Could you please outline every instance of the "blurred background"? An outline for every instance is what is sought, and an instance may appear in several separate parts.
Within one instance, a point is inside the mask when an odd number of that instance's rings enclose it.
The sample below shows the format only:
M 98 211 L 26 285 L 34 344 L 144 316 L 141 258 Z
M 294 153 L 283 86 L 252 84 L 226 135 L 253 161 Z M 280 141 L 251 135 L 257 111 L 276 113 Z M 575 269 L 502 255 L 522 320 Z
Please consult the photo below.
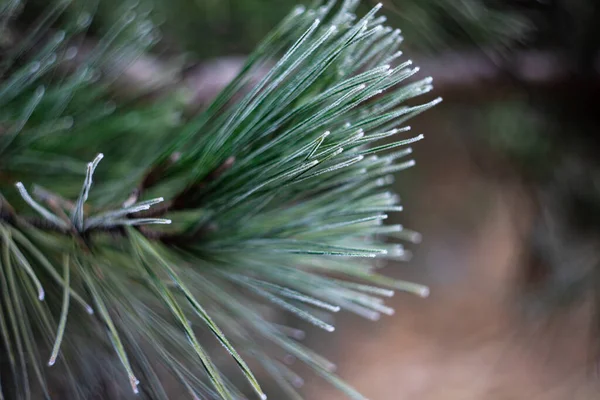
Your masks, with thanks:
M 427 138 L 413 147 L 418 166 L 398 176 L 396 190 L 403 199 L 405 212 L 391 220 L 422 234 L 413 236 L 412 259 L 387 267 L 388 275 L 430 285 L 432 294 L 426 300 L 399 293 L 391 302 L 397 315 L 373 323 L 342 313 L 337 315 L 336 333 L 323 333 L 290 319 L 290 323 L 306 331 L 305 343 L 339 364 L 339 374 L 372 400 L 591 399 L 600 397 L 599 363 L 600 345 L 600 2 L 593 0 L 385 0 L 383 13 L 388 17 L 387 25 L 403 30 L 405 54 L 421 67 L 420 77 L 433 76 L 435 88 L 431 97 L 443 96 L 445 102 L 410 122 L 414 130 Z M 128 71 L 124 93 L 136 86 L 151 85 L 167 90 L 182 83 L 191 95 L 191 112 L 201 109 L 235 75 L 252 49 L 300 0 L 157 0 L 150 2 L 164 36 L 152 56 L 138 60 Z M 343 399 L 336 391 L 306 371 L 303 391 L 307 399 Z M 106 1 L 98 12 L 108 21 L 115 9 Z M 363 0 L 364 11 L 375 5 L 374 1 Z
M 397 186 L 406 210 L 395 222 L 422 233 L 423 241 L 412 246 L 413 259 L 387 268 L 390 275 L 431 285 L 432 295 L 425 300 L 399 294 L 393 300 L 396 316 L 374 323 L 339 314 L 336 333 L 328 334 L 303 326 L 308 344 L 339 364 L 339 374 L 373 400 L 418 399 L 591 399 L 600 396 L 598 369 L 600 334 L 600 161 L 598 149 L 600 121 L 600 4 L 594 0 L 384 0 L 389 25 L 403 29 L 405 53 L 421 67 L 421 76 L 434 76 L 434 96 L 444 96 L 444 103 L 412 121 L 413 130 L 427 137 L 414 148 L 417 166 L 397 178 Z M 179 0 L 162 9 L 164 38 L 158 57 L 166 61 L 183 56 L 188 84 L 200 108 L 237 72 L 245 56 L 296 2 L 292 0 Z M 304 393 L 308 399 L 342 399 L 336 391 L 307 373 Z M 363 0 L 365 10 L 376 3 Z

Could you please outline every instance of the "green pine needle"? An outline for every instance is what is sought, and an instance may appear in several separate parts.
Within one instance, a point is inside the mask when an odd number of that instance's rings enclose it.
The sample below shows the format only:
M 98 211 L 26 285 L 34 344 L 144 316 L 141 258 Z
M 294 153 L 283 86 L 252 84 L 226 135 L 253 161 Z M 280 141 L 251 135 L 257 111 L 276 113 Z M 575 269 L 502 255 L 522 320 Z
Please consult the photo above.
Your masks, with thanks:
M 391 174 L 414 166 L 409 146 L 424 136 L 407 134 L 406 120 L 436 105 L 441 99 L 415 104 L 413 99 L 431 91 L 431 78 L 415 80 L 410 60 L 389 65 L 401 57 L 399 31 L 380 25 L 385 19 L 376 16 L 380 4 L 360 19 L 353 15 L 358 1 L 350 0 L 297 8 L 256 48 L 238 75 L 202 113 L 184 118 L 178 92 L 155 99 L 119 100 L 110 92 L 128 64 L 149 50 L 160 36 L 146 13 L 130 2 L 121 6 L 119 20 L 109 27 L 96 27 L 93 51 L 79 49 L 81 35 L 87 32 L 96 8 L 86 2 L 52 1 L 20 42 L 11 44 L 0 61 L 0 119 L 0 189 L 6 198 L 0 197 L 0 332 L 1 362 L 7 370 L 0 381 L 0 399 L 27 399 L 39 391 L 49 398 L 54 389 L 53 369 L 64 376 L 70 398 L 86 398 L 94 384 L 86 380 L 101 370 L 118 370 L 129 382 L 130 390 L 148 398 L 169 399 L 157 366 L 176 379 L 191 398 L 235 399 L 252 390 L 258 398 L 266 399 L 264 372 L 280 385 L 290 398 L 301 398 L 297 388 L 304 380 L 277 359 L 290 353 L 352 399 L 365 399 L 333 373 L 336 365 L 297 342 L 298 330 L 280 325 L 277 313 L 287 312 L 329 332 L 336 330 L 331 314 L 347 310 L 373 321 L 394 311 L 383 302 L 397 290 L 427 297 L 427 287 L 381 276 L 372 258 L 407 260 L 411 254 L 395 238 L 417 243 L 421 236 L 399 225 L 383 226 L 388 213 L 403 211 L 397 196 L 390 192 Z M 0 27 L 10 30 L 21 9 L 14 2 L 0 9 Z M 97 352 L 112 348 L 113 358 L 86 358 L 81 343 Z M 242 373 L 226 371 L 230 362 L 221 362 L 218 343 Z M 270 65 L 269 71 L 256 82 L 256 72 Z M 21 182 L 42 184 L 30 191 Z

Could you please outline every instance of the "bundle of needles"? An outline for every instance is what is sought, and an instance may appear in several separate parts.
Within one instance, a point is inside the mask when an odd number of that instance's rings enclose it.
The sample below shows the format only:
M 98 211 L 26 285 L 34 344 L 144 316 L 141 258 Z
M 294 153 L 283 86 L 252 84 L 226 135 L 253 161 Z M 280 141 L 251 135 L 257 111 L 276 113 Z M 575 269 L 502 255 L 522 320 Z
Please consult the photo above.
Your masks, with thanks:
M 405 259 L 402 241 L 416 236 L 399 225 L 382 225 L 389 213 L 401 211 L 397 196 L 390 192 L 393 174 L 413 166 L 410 144 L 424 137 L 410 134 L 406 121 L 438 103 L 440 99 L 408 106 L 407 102 L 432 90 L 431 78 L 417 79 L 410 60 L 402 59 L 400 31 L 382 25 L 386 18 L 376 15 L 380 4 L 361 18 L 354 14 L 358 1 L 328 2 L 294 9 L 250 55 L 238 76 L 201 112 L 189 116 L 177 91 L 159 96 L 115 96 L 115 89 L 129 67 L 162 40 L 147 4 L 120 4 L 111 27 L 95 23 L 104 1 L 55 0 L 47 2 L 8 0 L 0 5 L 0 393 L 0 399 L 84 399 L 120 397 L 216 399 L 267 398 L 261 386 L 275 381 L 290 399 L 298 399 L 298 375 L 281 360 L 292 356 L 355 400 L 365 398 L 334 374 L 335 365 L 299 343 L 278 315 L 289 313 L 329 332 L 335 331 L 330 314 L 343 310 L 374 320 L 394 311 L 382 301 L 396 290 L 427 296 L 427 287 L 382 276 L 373 258 Z M 256 70 L 269 69 L 256 83 Z M 223 371 L 230 363 L 240 368 L 227 373 Z

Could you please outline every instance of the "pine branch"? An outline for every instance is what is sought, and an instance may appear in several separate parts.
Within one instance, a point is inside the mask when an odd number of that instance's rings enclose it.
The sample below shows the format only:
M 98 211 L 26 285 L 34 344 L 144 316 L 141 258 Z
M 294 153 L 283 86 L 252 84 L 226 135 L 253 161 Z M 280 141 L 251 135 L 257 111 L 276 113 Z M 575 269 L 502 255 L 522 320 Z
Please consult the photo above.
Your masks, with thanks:
M 150 104 L 113 103 L 107 87 L 115 77 L 93 73 L 102 65 L 113 65 L 114 58 L 143 54 L 149 45 L 147 13 L 134 13 L 126 3 L 121 16 L 82 63 L 82 69 L 63 77 L 52 74 L 61 54 L 65 56 L 81 29 L 65 32 L 65 38 L 8 67 L 8 79 L 0 83 L 0 103 L 6 107 L 5 124 L 11 133 L 0 139 L 1 173 L 20 181 L 0 187 L 14 208 L 3 202 L 0 224 L 1 345 L 12 368 L 8 382 L 17 399 L 26 398 L 32 387 L 50 393 L 39 353 L 47 347 L 52 366 L 66 373 L 70 398 L 85 398 L 89 390 L 82 371 L 88 368 L 119 370 L 131 392 L 158 399 L 168 398 L 154 368 L 159 362 L 193 398 L 228 399 L 246 397 L 216 362 L 212 349 L 217 342 L 225 348 L 258 398 L 266 396 L 246 360 L 253 359 L 273 374 L 277 351 L 291 354 L 353 399 L 365 398 L 333 374 L 333 364 L 290 338 L 277 319 L 260 311 L 268 304 L 330 332 L 336 327 L 320 313 L 346 310 L 372 320 L 394 313 L 382 300 L 396 290 L 427 296 L 427 287 L 380 276 L 372 258 L 407 259 L 409 253 L 397 239 L 417 240 L 418 235 L 399 226 L 381 226 L 389 213 L 402 211 L 398 197 L 390 192 L 391 175 L 416 165 L 407 146 L 420 141 L 424 135 L 410 135 L 404 122 L 439 103 L 440 98 L 416 105 L 413 99 L 431 91 L 431 77 L 413 80 L 418 71 L 409 60 L 399 62 L 400 32 L 381 25 L 384 20 L 375 16 L 380 6 L 359 19 L 353 14 L 358 2 L 347 0 L 337 5 L 333 1 L 308 9 L 297 7 L 256 49 L 237 76 L 204 111 L 191 119 L 173 118 L 186 105 L 162 99 Z M 108 366 L 81 356 L 82 344 L 94 350 L 112 346 L 114 358 Z M 43 16 L 66 14 L 64 3 L 51 3 Z M 287 388 L 292 372 L 272 376 Z M 21 181 L 49 187 L 29 192 Z M 256 72 L 269 65 L 268 71 L 257 83 Z M 76 14 L 75 20 L 89 22 L 90 14 Z M 214 342 L 198 334 L 202 328 L 211 333 Z M 44 22 L 38 29 L 53 29 L 53 22 Z M 105 161 L 95 152 L 100 148 L 107 155 Z

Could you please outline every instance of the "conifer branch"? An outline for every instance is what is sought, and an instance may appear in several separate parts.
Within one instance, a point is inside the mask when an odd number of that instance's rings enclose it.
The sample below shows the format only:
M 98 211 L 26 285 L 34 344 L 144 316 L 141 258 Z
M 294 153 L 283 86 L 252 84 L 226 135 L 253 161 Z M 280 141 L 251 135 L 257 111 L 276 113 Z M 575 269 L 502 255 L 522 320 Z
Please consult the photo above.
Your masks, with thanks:
M 85 398 L 96 378 L 87 368 L 114 369 L 124 378 L 116 386 L 157 399 L 168 398 L 152 362 L 161 363 L 193 398 L 226 399 L 248 397 L 230 381 L 208 349 L 220 343 L 259 399 L 266 395 L 246 360 L 253 359 L 273 373 L 276 362 L 268 346 L 294 356 L 353 399 L 365 398 L 333 374 L 334 365 L 292 339 L 278 321 L 260 311 L 269 304 L 331 332 L 335 325 L 317 313 L 348 310 L 373 321 L 394 311 L 382 302 L 394 289 L 426 297 L 429 289 L 417 284 L 391 279 L 378 274 L 373 258 L 407 259 L 409 253 L 396 239 L 416 240 L 419 235 L 400 226 L 382 226 L 389 213 L 402 211 L 399 198 L 390 191 L 391 175 L 415 165 L 406 146 L 419 142 L 424 135 L 407 133 L 406 120 L 440 103 L 440 98 L 417 104 L 412 100 L 432 91 L 431 78 L 413 79 L 419 71 L 410 61 L 398 62 L 401 32 L 381 25 L 384 19 L 376 17 L 380 4 L 361 18 L 355 16 L 356 0 L 322 3 L 312 8 L 297 7 L 251 55 L 237 77 L 215 99 L 207 109 L 189 120 L 176 118 L 185 106 L 168 98 L 136 104 L 117 102 L 106 88 L 116 75 L 99 73 L 103 66 L 144 53 L 157 37 L 147 14 L 127 2 L 94 49 L 66 76 L 51 73 L 68 57 L 73 39 L 86 31 L 92 17 L 91 9 L 79 14 L 60 40 L 45 42 L 34 52 L 8 54 L 9 75 L 0 84 L 0 102 L 6 110 L 8 135 L 0 136 L 0 173 L 18 177 L 18 186 L 0 184 L 15 210 L 3 200 L 0 217 L 0 346 L 14 367 L 5 380 L 19 399 L 26 398 L 33 385 L 50 394 L 45 375 L 47 360 L 36 356 L 41 343 L 50 342 L 52 368 L 65 373 L 71 398 Z M 69 5 L 52 1 L 32 32 L 49 30 Z M 114 359 L 101 361 L 80 356 L 84 348 L 101 349 L 112 346 Z M 206 328 L 215 341 L 197 335 L 199 327 Z M 273 378 L 287 380 L 294 373 L 282 371 Z M 255 71 L 270 67 L 257 83 Z M 26 190 L 33 183 L 43 184 L 47 189 Z M 106 154 L 106 162 L 94 155 L 98 149 Z M 86 313 L 71 310 L 76 302 Z M 23 48 L 41 41 L 35 36 Z

